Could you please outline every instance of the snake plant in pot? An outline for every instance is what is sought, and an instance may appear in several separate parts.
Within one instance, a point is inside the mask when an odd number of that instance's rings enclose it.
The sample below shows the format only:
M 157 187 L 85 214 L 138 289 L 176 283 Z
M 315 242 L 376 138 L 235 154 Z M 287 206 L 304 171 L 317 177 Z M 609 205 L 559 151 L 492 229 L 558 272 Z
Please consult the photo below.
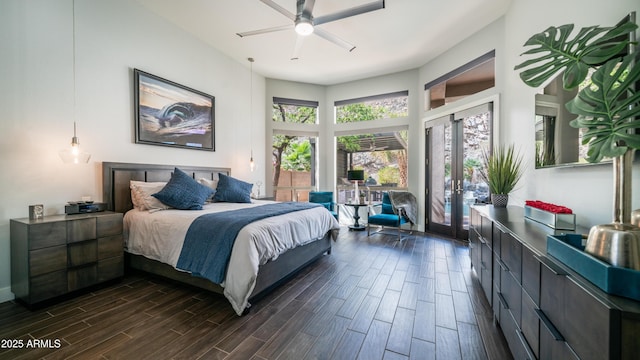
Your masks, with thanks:
M 522 163 L 522 156 L 516 152 L 513 145 L 495 147 L 491 154 L 486 151 L 482 152 L 483 169 L 480 173 L 484 181 L 488 184 L 491 195 L 491 200 L 494 207 L 506 207 L 508 200 L 508 194 L 513 190 L 523 174 Z
M 629 224 L 631 216 L 631 169 L 635 149 L 640 149 L 640 92 L 638 87 L 640 83 L 640 52 L 634 52 L 636 28 L 634 12 L 614 27 L 589 26 L 572 35 L 574 25 L 570 24 L 549 28 L 542 32 L 534 35 L 523 45 L 530 48 L 522 54 L 531 57 L 515 67 L 524 83 L 537 88 L 563 70 L 563 87 L 568 90 L 579 88 L 577 95 L 566 104 L 566 109 L 577 117 L 569 123 L 572 127 L 584 129 L 582 143 L 588 145 L 587 162 L 599 162 L 605 157 L 613 159 L 614 196 L 613 203 L 613 223 L 595 226 L 591 229 L 586 251 L 591 252 L 598 246 L 611 249 L 610 244 L 595 245 L 596 241 L 631 241 L 640 242 L 640 229 Z M 613 263 L 611 259 L 616 254 L 599 254 L 601 258 Z M 590 73 L 592 82 L 584 84 Z

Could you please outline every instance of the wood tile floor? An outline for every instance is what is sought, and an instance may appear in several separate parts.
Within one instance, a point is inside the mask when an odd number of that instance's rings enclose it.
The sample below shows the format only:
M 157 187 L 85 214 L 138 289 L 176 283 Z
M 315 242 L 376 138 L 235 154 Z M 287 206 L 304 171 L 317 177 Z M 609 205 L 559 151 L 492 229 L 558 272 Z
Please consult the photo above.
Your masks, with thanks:
M 511 359 L 506 343 L 499 329 L 493 323 L 490 309 L 470 265 L 468 249 L 464 244 L 440 237 L 415 233 L 399 243 L 396 236 L 376 235 L 368 238 L 365 232 L 350 232 L 343 228 L 331 255 L 324 256 L 255 304 L 248 315 L 238 318 L 222 296 L 139 273 L 127 274 L 121 282 L 36 311 L 31 311 L 12 301 L 0 304 L 0 338 L 4 346 L 22 341 L 23 349 L 0 349 L 0 359 L 339 359 Z

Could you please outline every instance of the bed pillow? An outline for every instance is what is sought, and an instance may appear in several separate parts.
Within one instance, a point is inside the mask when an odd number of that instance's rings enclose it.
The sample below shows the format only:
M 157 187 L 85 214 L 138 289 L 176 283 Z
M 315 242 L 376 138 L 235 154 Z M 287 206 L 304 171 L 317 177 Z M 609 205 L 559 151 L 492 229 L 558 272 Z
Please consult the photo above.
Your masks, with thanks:
M 148 211 L 152 212 L 169 209 L 170 207 L 164 204 L 159 200 L 151 195 L 161 191 L 167 183 L 165 182 L 148 182 L 131 180 L 130 182 L 131 196 L 134 208 L 143 211 Z
M 213 193 L 212 189 L 199 183 L 180 169 L 175 168 L 170 180 L 162 190 L 152 195 L 163 203 L 174 208 L 184 210 L 201 210 L 206 199 Z
M 219 173 L 219 179 L 216 191 L 214 197 L 214 201 L 222 202 L 245 203 L 250 203 L 251 199 L 250 195 L 253 187 L 253 184 L 242 181 L 221 173 Z
M 212 202 L 217 188 L 218 182 L 218 180 L 212 180 L 204 178 L 201 178 L 197 181 L 201 184 L 207 186 L 213 190 L 214 191 L 212 195 L 205 201 L 209 202 Z

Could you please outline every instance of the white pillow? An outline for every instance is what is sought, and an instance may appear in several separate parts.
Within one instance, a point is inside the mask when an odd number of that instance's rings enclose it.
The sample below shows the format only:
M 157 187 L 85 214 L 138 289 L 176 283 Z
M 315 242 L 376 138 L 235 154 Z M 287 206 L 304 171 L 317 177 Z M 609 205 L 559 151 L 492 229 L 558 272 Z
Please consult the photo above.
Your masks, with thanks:
M 162 190 L 167 183 L 165 182 L 147 182 L 130 180 L 130 185 L 132 201 L 135 208 L 142 211 L 148 210 L 151 212 L 162 210 L 170 209 L 170 207 L 164 204 L 152 195 Z
M 218 180 L 212 180 L 204 178 L 200 178 L 198 181 L 199 183 L 208 187 L 209 187 L 214 190 L 213 194 L 205 201 L 209 202 L 213 202 L 213 198 L 215 195 L 216 190 L 218 185 Z

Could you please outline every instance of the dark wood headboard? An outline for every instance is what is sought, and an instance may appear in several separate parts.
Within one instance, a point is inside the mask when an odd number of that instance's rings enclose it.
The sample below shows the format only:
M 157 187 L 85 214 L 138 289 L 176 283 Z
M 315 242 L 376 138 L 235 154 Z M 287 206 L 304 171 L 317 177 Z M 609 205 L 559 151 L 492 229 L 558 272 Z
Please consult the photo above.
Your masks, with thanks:
M 219 172 L 230 176 L 230 168 L 222 168 L 191 166 L 147 164 L 104 162 L 102 163 L 103 178 L 103 201 L 108 204 L 108 210 L 124 213 L 134 207 L 131 200 L 130 183 L 131 180 L 150 182 L 169 181 L 172 173 L 175 167 L 191 175 L 195 179 L 205 178 L 217 181 Z

